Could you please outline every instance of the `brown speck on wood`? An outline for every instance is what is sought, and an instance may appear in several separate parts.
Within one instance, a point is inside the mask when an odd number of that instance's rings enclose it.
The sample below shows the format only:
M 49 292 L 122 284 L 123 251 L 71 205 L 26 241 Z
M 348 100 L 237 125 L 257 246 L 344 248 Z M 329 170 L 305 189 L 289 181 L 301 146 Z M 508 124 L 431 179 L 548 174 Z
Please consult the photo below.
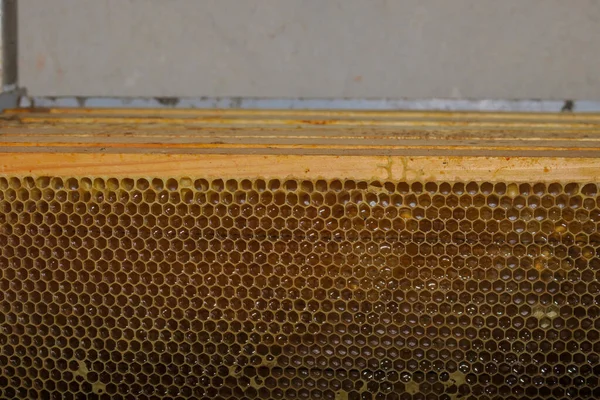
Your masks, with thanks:
M 332 122 L 325 120 L 302 120 L 301 122 L 306 124 L 319 125 L 324 125 L 329 124 Z
M 21 124 L 23 123 L 19 115 L 9 115 L 7 116 L 2 116 L 2 120 L 14 122 Z
M 40 113 L 50 113 L 51 111 L 51 109 L 47 107 L 35 107 L 31 109 L 33 111 L 31 112 Z

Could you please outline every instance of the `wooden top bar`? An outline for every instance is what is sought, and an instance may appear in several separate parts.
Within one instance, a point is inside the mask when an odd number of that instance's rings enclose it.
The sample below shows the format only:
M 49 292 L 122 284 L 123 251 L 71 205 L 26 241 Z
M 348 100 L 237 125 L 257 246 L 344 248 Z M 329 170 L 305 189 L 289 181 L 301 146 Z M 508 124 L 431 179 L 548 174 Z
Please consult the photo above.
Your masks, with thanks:
M 115 175 L 147 176 L 157 174 L 241 177 L 256 176 L 267 177 L 332 178 L 415 180 L 600 181 L 600 114 L 490 113 L 466 112 L 240 110 L 144 109 L 79 109 L 7 109 L 0 117 L 0 173 L 20 175 L 37 174 Z

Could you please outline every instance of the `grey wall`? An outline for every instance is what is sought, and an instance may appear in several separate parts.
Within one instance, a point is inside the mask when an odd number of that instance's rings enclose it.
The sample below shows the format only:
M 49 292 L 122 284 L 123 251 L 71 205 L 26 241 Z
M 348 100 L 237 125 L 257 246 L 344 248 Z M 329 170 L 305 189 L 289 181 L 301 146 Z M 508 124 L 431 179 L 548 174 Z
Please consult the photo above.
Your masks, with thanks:
M 274 97 L 406 97 L 600 99 L 600 1 L 593 0 L 169 0 L 19 0 L 19 82 L 33 96 L 251 96 Z

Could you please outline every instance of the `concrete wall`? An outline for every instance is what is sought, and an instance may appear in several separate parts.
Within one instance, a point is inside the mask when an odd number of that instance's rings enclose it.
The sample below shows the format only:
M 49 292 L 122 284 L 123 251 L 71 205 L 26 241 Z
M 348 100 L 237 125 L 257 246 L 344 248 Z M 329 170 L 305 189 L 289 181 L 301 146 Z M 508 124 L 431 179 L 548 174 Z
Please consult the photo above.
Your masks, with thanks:
M 19 0 L 19 83 L 35 96 L 193 96 L 330 97 L 481 98 L 600 99 L 600 0 L 237 0 Z

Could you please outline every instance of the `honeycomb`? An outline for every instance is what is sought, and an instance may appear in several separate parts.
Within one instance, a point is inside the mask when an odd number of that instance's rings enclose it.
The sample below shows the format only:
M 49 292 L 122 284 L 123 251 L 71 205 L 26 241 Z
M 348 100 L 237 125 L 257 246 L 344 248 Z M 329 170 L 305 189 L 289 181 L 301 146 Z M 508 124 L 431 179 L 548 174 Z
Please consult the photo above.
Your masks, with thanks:
M 339 180 L 240 179 L 63 177 L 8 177 L 0 177 L 0 397 L 6 399 L 139 399 L 143 398 L 384 399 L 600 398 L 600 258 L 600 203 L 597 183 L 410 182 Z

